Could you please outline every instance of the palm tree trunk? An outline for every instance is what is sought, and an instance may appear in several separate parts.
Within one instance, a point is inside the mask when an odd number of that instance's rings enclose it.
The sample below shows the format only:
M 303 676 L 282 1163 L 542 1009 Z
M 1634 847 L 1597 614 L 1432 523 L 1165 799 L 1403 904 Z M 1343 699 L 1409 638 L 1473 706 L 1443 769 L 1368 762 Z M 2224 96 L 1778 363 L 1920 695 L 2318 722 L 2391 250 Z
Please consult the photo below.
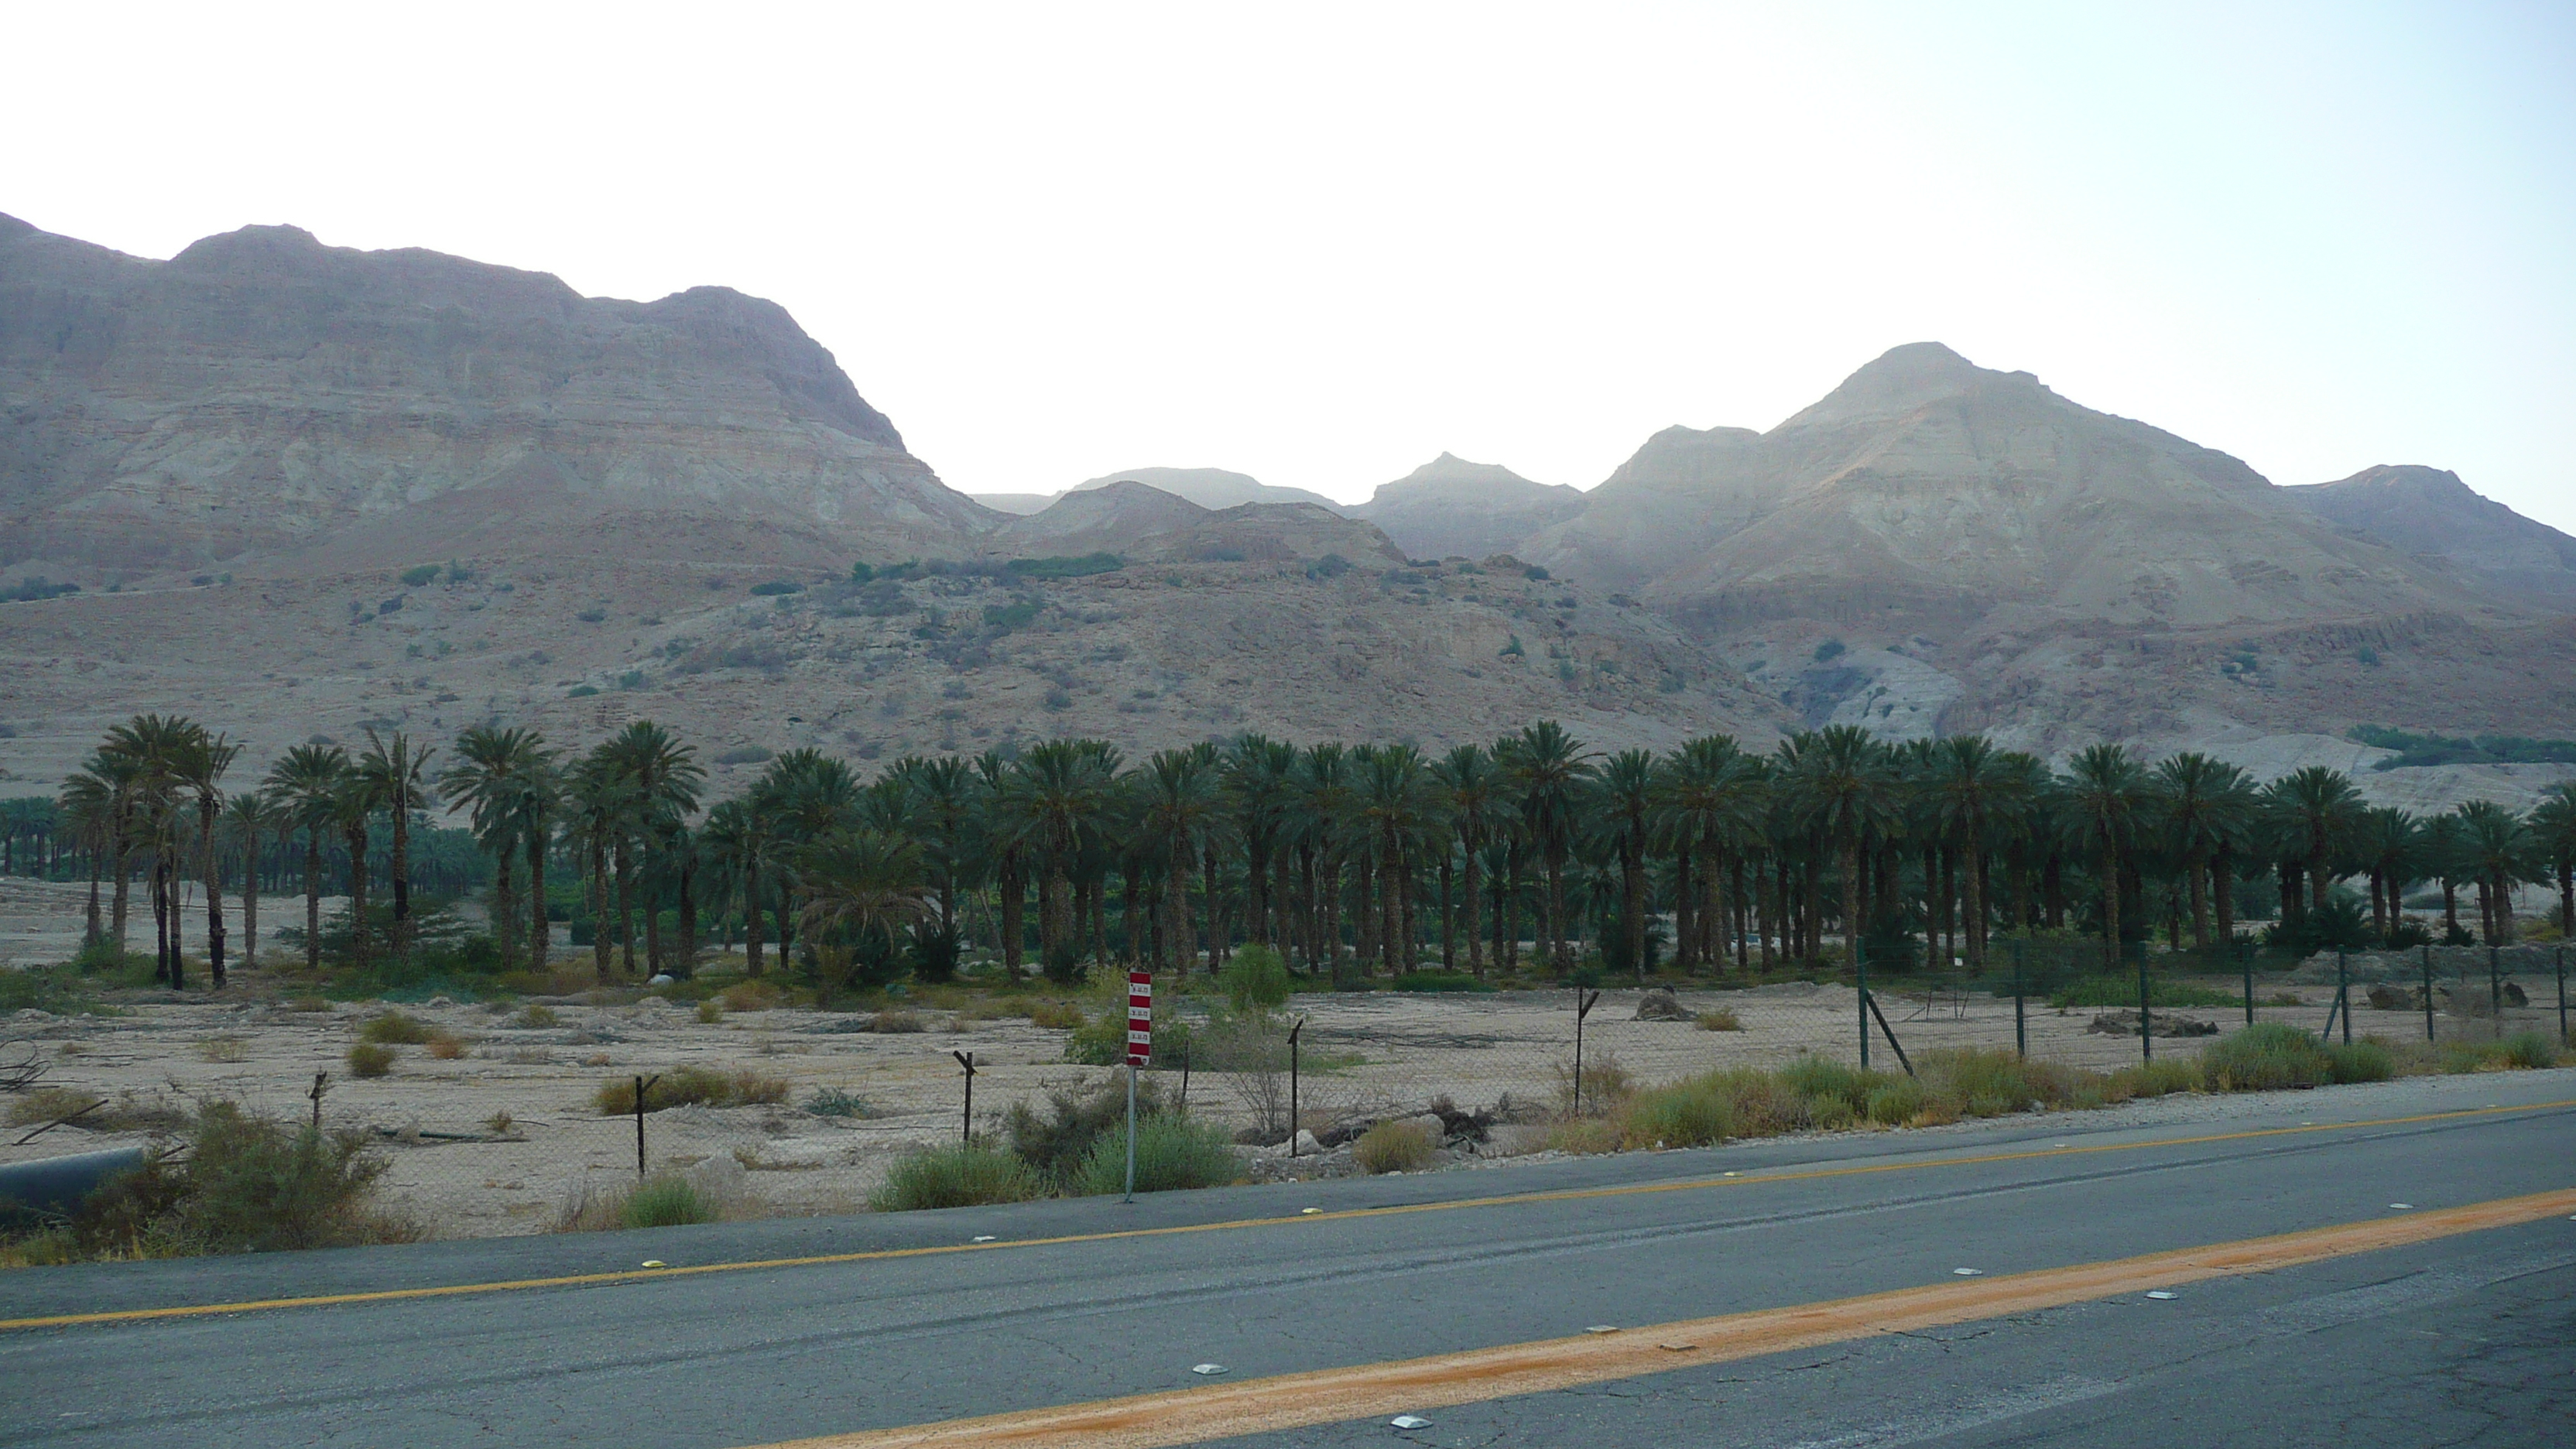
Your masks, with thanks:
M 2207 898 L 2208 858 L 2195 851 L 2185 862 L 2185 872 L 2189 880 L 2189 902 L 2195 949 L 2205 952 L 2211 949 Z
M 741 907 L 744 920 L 748 975 L 759 977 L 764 970 L 761 910 L 756 874 L 747 870 L 741 886 Z
M 2232 851 L 2222 848 L 2211 859 L 2211 881 L 2215 920 L 2216 944 L 2223 950 L 2232 952 L 2234 948 L 2234 921 L 2233 886 L 2235 873 Z
M 219 858 L 216 840 L 216 803 L 211 795 L 200 796 L 200 865 L 205 887 L 208 922 L 208 947 L 210 974 L 215 987 L 221 989 L 226 983 L 227 976 L 225 955 L 226 935 L 221 906 Z
M 322 861 L 322 847 L 319 824 L 309 826 L 305 868 L 306 922 L 306 962 L 308 971 L 318 969 L 320 954 L 320 915 L 319 898 Z
M 360 966 L 366 966 L 370 957 L 370 945 L 366 917 L 366 903 L 368 832 L 364 818 L 345 828 L 345 840 L 350 856 L 350 918 L 353 956 Z
M 998 873 L 997 888 L 1000 895 L 1002 950 L 1007 973 L 1015 982 L 1019 977 L 1024 935 L 1025 888 L 1015 853 L 1006 853 Z
M 1547 894 L 1545 929 L 1548 939 L 1549 958 L 1552 968 L 1561 976 L 1570 969 L 1568 937 L 1570 933 L 1566 921 L 1563 882 L 1564 860 L 1562 851 L 1551 847 L 1543 854 Z
M 1442 968 L 1445 973 L 1456 970 L 1454 919 L 1455 915 L 1453 891 L 1455 870 L 1453 857 L 1444 852 L 1439 871 L 1438 902 Z
M 610 973 L 610 954 L 615 937 L 610 911 L 610 873 L 607 844 L 603 836 L 594 835 L 591 842 L 591 896 L 594 964 L 596 978 L 606 982 Z
M 392 806 L 390 870 L 393 908 L 393 942 L 397 952 L 408 949 L 411 937 L 409 902 L 409 813 L 407 792 L 398 781 Z
M 127 947 L 130 891 L 130 844 L 121 812 L 114 824 L 110 851 L 113 867 L 113 878 L 110 932 L 120 955 Z
M 514 850 L 506 838 L 494 852 L 495 862 L 492 905 L 493 937 L 501 968 L 505 971 L 516 969 L 519 954 L 521 921 L 515 887 Z
M 692 853 L 683 853 L 677 876 L 677 927 L 680 937 L 679 943 L 681 976 L 693 976 L 698 956 L 698 925 L 694 875 L 696 866 Z
M 1860 963 L 1860 853 L 1856 845 L 1847 845 L 1840 854 L 1840 870 L 1843 902 L 1842 923 L 1847 965 L 1858 968 Z M 1864 1028 L 1866 1023 L 1864 1006 Z
M 1484 974 L 1484 959 L 1481 936 L 1481 861 L 1472 841 L 1461 839 L 1465 853 L 1463 875 L 1463 931 L 1466 938 L 1469 969 L 1472 975 L 1481 978 Z
M 2120 944 L 2120 897 L 2123 884 L 2117 851 L 2106 849 L 2102 857 L 2102 875 L 2105 943 L 2104 961 L 2107 969 L 2116 969 Z
M 1184 846 L 1171 851 L 1165 874 L 1161 932 L 1164 969 L 1175 972 L 1179 979 L 1186 980 L 1189 952 L 1188 944 L 1187 871 L 1188 852 Z
M 1693 888 L 1692 853 L 1688 843 L 1677 843 L 1674 856 L 1674 966 L 1682 973 L 1689 974 L 1701 958 L 1701 943 L 1699 936 L 1703 915 Z
M 103 852 L 93 848 L 87 852 L 89 861 L 88 886 L 85 914 L 84 948 L 95 946 L 104 939 L 100 898 L 100 879 Z
M 541 827 L 532 831 L 526 847 L 529 878 L 528 956 L 530 970 L 541 971 L 548 970 L 551 932 L 547 910 L 545 882 L 546 831 Z

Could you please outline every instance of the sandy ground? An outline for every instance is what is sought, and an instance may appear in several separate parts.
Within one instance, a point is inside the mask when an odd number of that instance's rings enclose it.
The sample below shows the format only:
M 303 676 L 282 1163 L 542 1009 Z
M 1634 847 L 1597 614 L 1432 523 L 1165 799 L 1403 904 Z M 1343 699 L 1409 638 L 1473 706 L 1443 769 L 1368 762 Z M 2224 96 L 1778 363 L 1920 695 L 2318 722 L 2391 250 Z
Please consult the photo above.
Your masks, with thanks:
M 925 1031 L 884 1035 L 857 1029 L 869 1015 L 773 1008 L 701 1024 L 693 1008 L 656 999 L 554 1001 L 555 1025 L 524 1027 L 515 1012 L 439 1000 L 402 1009 L 465 1040 L 465 1056 L 443 1061 L 407 1045 L 389 1077 L 349 1079 L 344 1055 L 377 1003 L 297 1011 L 247 977 L 228 995 L 129 993 L 121 1015 L 61 1017 L 26 1011 L 0 1025 L 0 1057 L 32 1055 L 47 1067 L 41 1084 L 145 1104 L 222 1097 L 279 1117 L 304 1117 L 315 1072 L 333 1073 L 320 1107 L 324 1124 L 376 1135 L 391 1161 L 386 1195 L 440 1237 L 542 1232 L 582 1193 L 631 1182 L 637 1163 L 634 1119 L 600 1117 L 592 1098 L 604 1081 L 693 1065 L 783 1079 L 783 1105 L 675 1108 L 646 1118 L 646 1152 L 653 1167 L 721 1168 L 751 1212 L 794 1214 L 855 1210 L 901 1151 L 960 1131 L 962 1073 L 951 1052 L 972 1051 L 977 1063 L 975 1114 L 984 1121 L 1013 1102 L 1111 1075 L 1062 1061 L 1067 1033 L 1013 1018 L 980 1020 L 920 1010 Z M 1386 993 L 1298 996 L 1288 1010 L 1306 1017 L 1306 1061 L 1362 1060 L 1303 1077 L 1303 1120 L 1313 1126 L 1356 1111 L 1402 1112 L 1445 1094 L 1463 1108 L 1555 1103 L 1574 1041 L 1570 992 L 1527 992 L 1461 997 Z M 1849 988 L 1792 983 L 1742 991 L 1684 991 L 1686 1005 L 1733 1008 L 1743 1031 L 1634 1020 L 1637 992 L 1609 991 L 1586 1025 L 1586 1058 L 1614 1057 L 1629 1077 L 1649 1085 L 1719 1066 L 1779 1065 L 1805 1050 L 1850 1060 L 1857 998 Z M 1880 999 L 1908 1051 L 2013 1042 L 2012 1001 L 1981 996 L 1934 1000 L 1898 993 Z M 2094 1013 L 2032 1006 L 2028 1019 L 2032 1055 L 2106 1069 L 2137 1060 L 2136 1040 L 2086 1032 Z M 1193 1071 L 1188 1088 L 1193 1109 L 1240 1126 L 1273 1079 Z M 26 1127 L 0 1134 L 0 1162 L 146 1139 L 64 1126 L 20 1146 Z M 2305 1005 L 2261 1008 L 2263 1018 L 2320 1027 L 2330 989 L 2302 986 Z M 814 1116 L 803 1108 L 825 1087 L 859 1096 L 868 1118 Z M 2364 1010 L 2360 1029 L 2409 1034 L 2421 1018 Z M 2205 1039 L 2158 1040 L 2159 1056 L 2195 1054 Z M 2489 1034 L 2494 1023 L 2444 1020 L 2445 1030 Z M 2232 1025 L 2232 1011 L 2185 1012 Z

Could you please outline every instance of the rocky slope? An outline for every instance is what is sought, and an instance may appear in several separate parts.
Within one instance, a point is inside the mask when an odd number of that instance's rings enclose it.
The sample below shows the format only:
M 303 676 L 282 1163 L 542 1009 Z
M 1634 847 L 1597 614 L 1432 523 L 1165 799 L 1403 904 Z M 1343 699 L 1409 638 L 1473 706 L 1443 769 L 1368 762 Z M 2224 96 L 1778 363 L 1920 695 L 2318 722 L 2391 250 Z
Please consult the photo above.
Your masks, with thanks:
M 253 227 L 200 241 L 166 262 L 139 259 L 0 219 L 0 569 L 94 580 L 237 565 L 394 522 L 412 547 L 439 548 L 426 534 L 508 521 L 503 537 L 559 532 L 564 547 L 601 520 L 652 514 L 680 526 L 713 519 L 827 541 L 866 536 L 917 548 L 948 546 L 991 525 L 992 515 L 944 486 L 781 307 L 722 288 L 699 288 L 647 304 L 580 297 L 556 278 L 420 251 L 363 252 L 326 246 L 294 227 Z
M 1139 483 L 1187 500 L 1205 509 L 1218 510 L 1249 504 L 1309 504 L 1338 514 L 1352 512 L 1336 502 L 1306 490 L 1264 484 L 1249 475 L 1222 469 L 1150 467 L 1120 471 L 1085 481 L 1057 494 L 1007 493 L 973 495 L 978 502 L 997 511 L 1017 515 L 1034 514 L 1071 495 L 1111 487 L 1121 483 Z
M 1499 465 L 1471 463 L 1446 452 L 1402 479 L 1381 485 L 1367 503 L 1348 509 L 1350 515 L 1376 524 L 1410 557 L 1428 559 L 1464 557 L 1473 559 L 1510 551 L 1541 530 L 1582 512 L 1586 496 L 1570 486 L 1537 484 Z
M 2413 555 L 2417 561 L 2454 573 L 2489 594 L 2544 599 L 2565 607 L 2576 607 L 2576 538 L 2475 493 L 2453 472 L 2414 465 L 2380 465 L 2331 483 L 2287 487 L 2283 494 L 2331 524 L 2380 545 Z

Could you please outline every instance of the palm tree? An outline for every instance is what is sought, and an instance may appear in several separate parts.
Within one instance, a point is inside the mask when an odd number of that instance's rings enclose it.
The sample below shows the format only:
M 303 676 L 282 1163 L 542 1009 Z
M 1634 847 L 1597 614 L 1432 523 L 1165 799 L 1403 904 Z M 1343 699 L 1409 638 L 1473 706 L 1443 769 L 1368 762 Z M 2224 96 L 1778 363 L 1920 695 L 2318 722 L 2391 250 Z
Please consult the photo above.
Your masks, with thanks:
M 2514 934 L 2511 892 L 2516 884 L 2534 877 L 2535 837 L 2519 815 L 2491 801 L 2468 801 L 2458 809 L 2464 827 L 2462 845 L 2478 889 L 2483 939 L 2489 945 L 2510 944 Z
M 660 725 L 639 719 L 597 749 L 597 757 L 616 784 L 627 815 L 617 839 L 620 927 L 631 958 L 632 943 L 626 902 L 630 842 L 639 837 L 648 850 L 667 851 L 677 848 L 676 834 L 695 811 L 706 771 L 696 763 L 694 748 L 679 743 Z M 659 926 L 659 910 L 648 903 L 645 914 L 648 974 L 658 973 L 664 965 Z M 684 872 L 679 875 L 683 893 L 688 888 Z
M 2099 743 L 2080 752 L 2070 764 L 2066 795 L 2068 820 L 2079 843 L 2092 852 L 2097 862 L 2103 905 L 2106 966 L 2116 964 L 2120 948 L 2123 869 L 2136 835 L 2140 815 L 2150 799 L 2149 780 L 2134 756 L 2123 746 Z
M 318 969 L 320 958 L 320 904 L 324 830 L 335 823 L 338 801 L 351 768 L 350 758 L 341 747 L 307 744 L 292 747 L 272 765 L 265 781 L 265 791 L 277 801 L 288 828 L 301 827 L 307 832 L 304 877 L 306 901 L 305 948 L 307 970 Z
M 2422 825 L 2413 815 L 2392 807 L 2377 807 L 2361 812 L 2353 834 L 2357 859 L 2368 873 L 2373 931 L 2386 941 L 2400 921 L 2404 887 L 2421 876 Z
M 225 928 L 222 914 L 216 826 L 223 799 L 218 782 L 240 753 L 240 746 L 193 725 L 177 743 L 168 760 L 173 782 L 192 793 L 197 812 L 200 878 L 205 888 L 209 971 L 214 986 L 219 990 L 227 984 Z
M 2196 752 L 2183 752 L 2158 764 L 2152 781 L 2158 810 L 2156 822 L 2167 846 L 2181 862 L 2186 873 L 2195 947 L 2204 951 L 2211 949 L 2208 884 L 2213 873 L 2219 876 L 2218 892 L 2224 896 L 2232 879 L 2232 868 L 2212 869 L 2245 840 L 2253 803 L 2244 770 Z M 2224 940 L 2232 929 L 2232 910 L 2223 909 L 2220 936 Z
M 1161 937 L 1166 964 L 1186 978 L 1193 955 L 1187 880 L 1223 810 L 1216 777 L 1199 751 L 1182 749 L 1159 751 L 1149 758 L 1131 786 L 1139 801 L 1137 820 L 1140 841 L 1159 851 L 1162 867 Z
M 2285 830 L 2285 838 L 2302 863 L 2310 886 L 2309 908 L 2320 913 L 2325 909 L 2331 876 L 2329 856 L 2342 846 L 2359 813 L 2362 801 L 2349 776 L 2325 766 L 2309 766 L 2273 783 L 2266 793 Z
M 927 918 L 932 908 L 923 895 L 923 870 L 919 855 L 908 842 L 871 830 L 842 830 L 797 851 L 797 877 L 803 900 L 797 912 L 801 931 L 822 953 L 836 934 L 864 941 L 870 933 L 883 933 L 890 945 L 894 928 Z
M 265 790 L 235 791 L 225 802 L 220 824 L 222 837 L 239 851 L 242 863 L 243 941 L 241 960 L 246 967 L 256 966 L 258 937 L 259 863 L 265 837 L 276 832 L 282 845 L 291 834 L 292 821 L 278 798 Z
M 1619 911 L 1622 948 L 1641 983 L 1646 970 L 1646 864 L 1660 810 L 1663 780 L 1651 753 L 1632 748 L 1611 756 L 1601 768 L 1594 794 L 1598 841 L 1617 857 L 1619 868 Z
M 1503 787 L 1493 756 L 1475 744 L 1456 746 L 1429 768 L 1441 793 L 1441 805 L 1455 831 L 1463 861 L 1463 932 L 1466 938 L 1470 973 L 1481 978 L 1485 971 L 1479 919 L 1483 854 L 1495 828 L 1495 816 L 1501 805 Z M 1448 937 L 1444 923 L 1444 967 L 1450 964 Z M 1443 871 L 1449 871 L 1448 852 L 1443 851 Z
M 455 741 L 455 761 L 440 779 L 450 801 L 469 810 L 469 828 L 495 862 L 493 912 L 496 942 L 504 970 L 517 967 L 520 920 L 514 866 L 523 845 L 520 836 L 526 822 L 526 795 L 533 782 L 530 777 L 545 765 L 540 739 L 531 729 L 478 726 L 467 730 Z
M 738 903 L 745 922 L 747 971 L 753 978 L 763 974 L 762 894 L 769 884 L 777 842 L 770 817 L 746 798 L 721 802 L 711 810 L 698 836 L 721 887 L 727 889 Z
M 1986 869 L 1989 835 L 1999 818 L 2010 819 L 2030 801 L 2029 778 L 1983 736 L 1970 734 L 1939 740 L 1928 756 L 1925 783 L 1928 809 L 1935 831 L 1955 841 L 1964 861 L 1965 957 L 1973 974 L 1983 974 L 1987 930 Z
M 2546 862 L 2560 896 L 2560 930 L 2563 938 L 2576 938 L 2576 783 L 2562 783 L 2549 792 L 2531 814 L 2529 826 L 2540 855 Z
M 2454 943 L 2463 936 L 2458 917 L 2457 887 L 2469 873 L 2466 824 L 2459 812 L 2454 809 L 2423 821 L 2419 842 L 2419 850 L 2426 870 L 2441 883 L 2444 905 L 2445 941 Z
M 399 730 L 386 740 L 372 726 L 367 729 L 368 747 L 356 760 L 356 772 L 367 781 L 367 794 L 391 816 L 389 871 L 392 902 L 392 945 L 397 954 L 409 948 L 412 928 L 409 895 L 409 860 L 410 820 L 413 813 L 436 803 L 427 775 L 428 763 L 436 751 L 417 746 Z
M 1835 725 L 1816 733 L 1784 742 L 1784 759 L 1791 782 L 1791 808 L 1797 824 L 1823 841 L 1836 857 L 1840 871 L 1846 958 L 1860 968 L 1860 930 L 1864 912 L 1859 877 L 1861 851 L 1874 839 L 1893 830 L 1900 820 L 1898 775 L 1884 748 L 1861 726 Z
M 1560 974 L 1570 969 L 1563 872 L 1575 840 L 1580 792 L 1593 773 L 1589 752 L 1556 721 L 1544 719 L 1496 745 L 1495 757 L 1516 795 L 1525 830 L 1540 854 L 1547 885 L 1542 930 L 1548 941 L 1552 968 Z
M 1390 973 L 1399 976 L 1413 969 L 1418 932 L 1413 885 L 1415 866 L 1428 840 L 1437 832 L 1445 839 L 1445 823 L 1438 815 L 1432 782 L 1418 750 L 1410 744 L 1374 747 L 1362 759 L 1356 810 L 1361 842 L 1375 867 L 1378 914 L 1376 934 L 1382 960 Z

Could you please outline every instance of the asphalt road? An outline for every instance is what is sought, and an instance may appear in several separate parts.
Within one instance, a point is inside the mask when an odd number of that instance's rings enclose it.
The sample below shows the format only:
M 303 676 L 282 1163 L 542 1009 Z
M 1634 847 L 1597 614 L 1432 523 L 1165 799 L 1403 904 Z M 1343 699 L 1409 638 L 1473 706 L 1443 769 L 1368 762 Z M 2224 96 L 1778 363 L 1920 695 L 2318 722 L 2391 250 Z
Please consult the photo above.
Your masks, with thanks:
M 2143 1125 L 2109 1114 L 1509 1167 L 1492 1171 L 919 1214 L 191 1262 L 94 1266 L 0 1274 L 0 1320 L 499 1281 L 910 1247 L 937 1251 L 824 1264 L 0 1331 L 0 1445 L 608 1445 L 719 1449 L 1207 1385 L 1801 1304 L 1949 1281 L 1960 1266 L 1995 1275 L 2083 1264 L 2576 1187 L 2576 1071 L 2387 1083 L 2225 1104 L 2217 1118 Z M 2114 1444 L 2554 1445 L 2576 1443 L 2576 1221 L 2557 1217 L 2265 1273 L 2191 1283 L 2166 1302 L 2134 1295 L 1498 1400 L 1422 1409 L 1432 1427 L 1400 1435 L 1380 1415 L 1225 1441 L 1234 1444 L 1679 1445 Z

